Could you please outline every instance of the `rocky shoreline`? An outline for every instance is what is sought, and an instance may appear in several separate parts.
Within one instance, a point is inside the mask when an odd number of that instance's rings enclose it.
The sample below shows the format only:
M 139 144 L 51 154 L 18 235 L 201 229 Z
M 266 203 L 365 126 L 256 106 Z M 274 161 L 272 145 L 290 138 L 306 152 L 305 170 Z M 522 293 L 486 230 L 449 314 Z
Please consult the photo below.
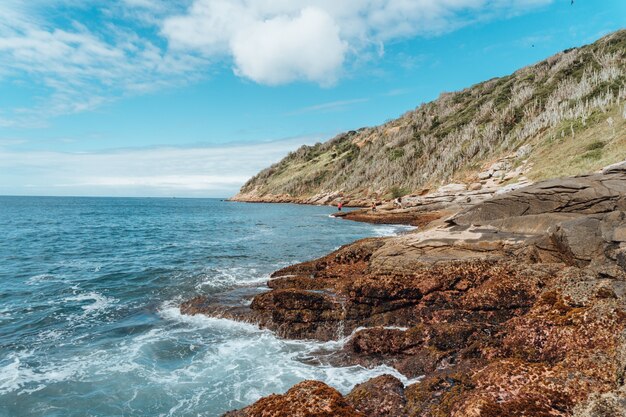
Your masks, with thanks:
M 419 230 L 398 237 L 362 239 L 319 259 L 280 269 L 268 283 L 269 291 L 254 296 L 250 306 L 230 305 L 199 296 L 180 305 L 183 314 L 207 314 L 255 323 L 285 338 L 328 340 L 348 338 L 342 349 L 319 358 L 320 363 L 336 365 L 391 366 L 409 378 L 423 378 L 408 387 L 388 374 L 358 385 L 346 396 L 318 381 L 304 381 L 283 394 L 266 397 L 246 408 L 226 414 L 231 417 L 266 416 L 626 416 L 626 164 L 606 168 L 602 173 L 541 182 L 498 195 L 467 201 L 467 194 L 449 201 L 419 201 L 411 208 L 390 209 L 385 222 L 394 217 L 420 226 Z M 356 211 L 343 216 L 359 221 L 374 214 Z
M 376 223 L 422 225 L 423 220 L 414 221 L 413 214 L 424 212 L 435 213 L 442 208 L 450 206 L 451 212 L 456 212 L 463 208 L 492 197 L 497 194 L 504 193 L 531 184 L 526 176 L 534 165 L 526 159 L 531 149 L 530 145 L 524 145 L 516 153 L 508 155 L 490 164 L 484 165 L 484 169 L 465 178 L 463 182 L 446 184 L 434 190 L 425 188 L 414 194 L 402 196 L 405 212 L 398 211 L 395 204 L 387 200 L 378 192 L 345 193 L 341 191 L 330 191 L 308 196 L 295 196 L 287 194 L 261 194 L 256 191 L 240 192 L 228 201 L 252 203 L 286 203 L 312 205 L 329 205 L 336 206 L 341 202 L 344 207 L 365 208 L 350 215 L 352 220 Z M 367 213 L 375 201 L 377 205 L 378 213 Z M 347 215 L 346 211 L 339 216 Z

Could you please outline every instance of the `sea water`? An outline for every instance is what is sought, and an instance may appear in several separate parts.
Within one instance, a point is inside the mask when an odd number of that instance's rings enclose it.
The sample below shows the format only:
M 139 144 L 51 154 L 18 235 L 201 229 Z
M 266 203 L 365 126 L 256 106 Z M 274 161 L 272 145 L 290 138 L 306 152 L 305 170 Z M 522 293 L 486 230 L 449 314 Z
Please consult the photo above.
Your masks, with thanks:
M 242 407 L 272 393 L 281 393 L 303 379 L 319 379 L 346 393 L 356 384 L 377 375 L 396 372 L 390 368 L 334 367 L 318 365 L 307 359 L 314 351 L 338 349 L 342 342 L 288 341 L 253 325 L 223 319 L 181 315 L 178 306 L 183 301 L 201 293 L 217 297 L 239 287 L 263 287 L 271 272 L 287 265 L 316 258 L 358 238 L 394 234 L 400 227 L 363 224 L 329 217 L 333 208 L 279 204 L 247 204 L 208 199 L 0 197 L 0 416 L 217 416 L 228 410 Z

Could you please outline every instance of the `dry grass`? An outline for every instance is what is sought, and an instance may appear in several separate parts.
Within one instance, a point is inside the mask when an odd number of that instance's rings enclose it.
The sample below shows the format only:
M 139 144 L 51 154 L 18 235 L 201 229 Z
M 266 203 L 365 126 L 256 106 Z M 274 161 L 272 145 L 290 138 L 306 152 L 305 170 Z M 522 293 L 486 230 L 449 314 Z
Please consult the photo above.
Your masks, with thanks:
M 620 108 L 616 107 L 609 112 L 603 114 L 598 122 L 581 132 L 561 138 L 558 130 L 554 129 L 541 137 L 537 139 L 536 149 L 530 160 L 534 165 L 529 177 L 534 181 L 555 177 L 576 175 L 596 171 L 600 168 L 626 159 L 626 119 L 620 116 Z M 610 116 L 614 121 L 613 129 L 606 121 Z
M 531 178 L 536 179 L 593 171 L 603 166 L 626 158 L 625 134 L 626 120 L 626 29 L 610 35 L 591 45 L 562 52 L 540 63 L 520 70 L 509 76 L 487 81 L 458 92 L 442 94 L 439 98 L 380 126 L 348 132 L 322 144 L 302 147 L 271 167 L 262 171 L 244 185 L 242 192 L 262 195 L 273 194 L 288 194 L 294 196 L 309 196 L 323 192 L 342 191 L 355 196 L 388 195 L 400 189 L 410 192 L 440 184 L 470 177 L 487 162 L 501 157 L 528 143 L 533 145 Z

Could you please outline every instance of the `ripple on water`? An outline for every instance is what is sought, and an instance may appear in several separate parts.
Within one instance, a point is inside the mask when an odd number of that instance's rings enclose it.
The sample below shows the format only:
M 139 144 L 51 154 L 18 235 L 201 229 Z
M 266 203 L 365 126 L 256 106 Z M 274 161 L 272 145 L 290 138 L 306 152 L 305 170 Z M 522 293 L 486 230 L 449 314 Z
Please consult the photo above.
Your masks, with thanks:
M 271 272 L 294 262 L 319 257 L 336 247 L 366 236 L 396 234 L 402 227 L 343 222 L 326 217 L 333 209 L 307 206 L 238 204 L 198 199 L 149 199 L 1 198 L 0 225 L 10 225 L 11 245 L 0 245 L 0 258 L 8 276 L 25 278 L 4 280 L 0 295 L 0 337 L 7 335 L 0 342 L 0 414 L 57 417 L 128 415 L 217 416 L 228 410 L 244 406 L 272 392 L 282 392 L 303 379 L 320 379 L 346 393 L 356 384 L 383 373 L 391 373 L 408 382 L 392 368 L 334 367 L 316 365 L 309 359 L 317 354 L 341 349 L 345 340 L 324 343 L 284 340 L 254 325 L 222 319 L 181 315 L 178 306 L 181 300 L 198 293 L 209 293 L 216 298 L 230 290 L 263 284 Z

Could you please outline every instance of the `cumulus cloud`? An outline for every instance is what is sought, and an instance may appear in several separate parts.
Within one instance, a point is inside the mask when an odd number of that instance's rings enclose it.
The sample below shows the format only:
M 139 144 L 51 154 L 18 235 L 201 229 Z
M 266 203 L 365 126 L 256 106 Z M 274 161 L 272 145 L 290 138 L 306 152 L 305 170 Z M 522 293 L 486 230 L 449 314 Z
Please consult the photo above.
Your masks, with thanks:
M 277 161 L 288 152 L 296 149 L 304 143 L 312 144 L 321 138 L 315 137 L 299 137 L 286 140 L 252 144 L 235 144 L 207 147 L 168 147 L 137 149 L 121 149 L 108 151 L 71 153 L 44 151 L 22 151 L 10 150 L 13 141 L 0 142 L 0 195 L 24 194 L 31 195 L 80 195 L 103 196 L 179 196 L 224 197 L 234 194 L 245 181 L 269 163 Z
M 323 85 L 335 81 L 345 61 L 373 47 L 380 51 L 385 42 L 414 36 L 442 34 L 478 21 L 517 14 L 552 2 L 553 0 L 307 0 L 300 1 L 273 0 L 195 0 L 186 13 L 166 18 L 162 25 L 162 33 L 168 40 L 172 48 L 194 51 L 209 56 L 232 56 L 235 74 L 260 83 L 272 85 L 287 83 L 297 80 L 313 81 Z
M 231 45 L 236 67 L 236 73 L 260 83 L 273 85 L 286 83 L 301 79 L 326 84 L 334 82 L 338 71 L 343 63 L 348 43 L 340 39 L 338 26 L 325 11 L 315 8 L 305 8 L 296 17 L 280 16 L 253 24 L 239 31 L 232 40 Z

